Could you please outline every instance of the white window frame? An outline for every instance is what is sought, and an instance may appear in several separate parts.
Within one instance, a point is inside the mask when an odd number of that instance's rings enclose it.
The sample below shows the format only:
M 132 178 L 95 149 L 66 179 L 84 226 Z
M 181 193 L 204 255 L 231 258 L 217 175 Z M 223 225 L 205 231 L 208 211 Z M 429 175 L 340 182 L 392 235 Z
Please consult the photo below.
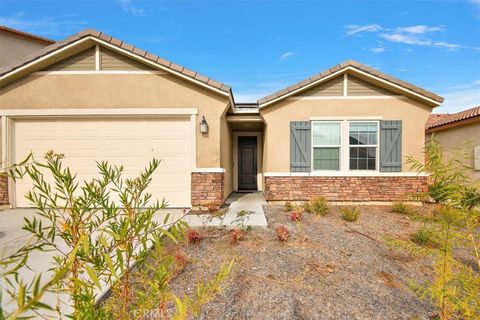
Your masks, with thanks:
M 380 151 L 380 122 L 378 118 L 374 119 L 369 118 L 353 119 L 349 120 L 345 119 L 311 119 L 311 126 L 311 172 L 320 173 L 331 173 L 335 172 L 346 173 L 350 172 L 353 173 L 365 173 L 380 172 L 379 167 L 380 163 L 379 159 Z M 354 122 L 374 122 L 377 126 L 377 145 L 350 145 L 349 139 L 350 123 Z M 340 145 L 314 145 L 313 130 L 314 123 L 320 123 L 318 122 L 327 123 L 340 123 L 341 132 L 340 139 Z M 375 170 L 350 170 L 350 147 L 376 147 L 376 159 Z M 314 148 L 320 148 L 323 147 L 340 148 L 339 161 L 339 170 L 314 170 Z
M 351 120 L 349 121 L 348 122 L 347 138 L 348 143 L 346 149 L 348 150 L 346 151 L 348 160 L 347 165 L 348 171 L 355 172 L 375 172 L 379 171 L 379 148 L 380 132 L 379 121 L 371 120 Z M 376 125 L 377 143 L 374 145 L 351 145 L 350 142 L 350 135 L 349 137 L 351 123 L 375 123 Z M 350 169 L 350 148 L 353 147 L 365 147 L 363 148 L 371 147 L 375 147 L 376 149 L 375 156 L 376 154 L 375 163 L 375 170 L 368 170 L 356 169 L 354 170 Z
M 344 129 L 344 121 L 334 120 L 324 120 L 320 121 L 312 121 L 311 124 L 311 171 L 320 172 L 337 172 L 342 171 L 343 154 L 343 150 L 344 134 L 343 135 Z M 340 123 L 340 145 L 315 145 L 314 142 L 313 131 L 314 133 L 313 127 L 315 123 Z M 339 170 L 314 170 L 314 148 L 339 148 Z

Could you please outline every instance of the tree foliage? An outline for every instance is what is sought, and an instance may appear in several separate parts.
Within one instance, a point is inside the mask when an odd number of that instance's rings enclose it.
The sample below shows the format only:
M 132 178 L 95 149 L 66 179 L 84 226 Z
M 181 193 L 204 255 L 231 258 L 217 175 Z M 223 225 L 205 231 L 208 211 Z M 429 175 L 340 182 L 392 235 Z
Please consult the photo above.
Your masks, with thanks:
M 8 305 L 16 304 L 14 310 L 8 312 L 0 307 L 0 319 L 16 319 L 26 316 L 83 319 L 129 319 L 139 310 L 145 310 L 145 296 L 175 306 L 178 320 L 198 311 L 196 306 L 214 296 L 218 291 L 208 291 L 196 305 L 185 299 L 178 299 L 169 288 L 168 283 L 175 273 L 170 267 L 172 259 L 168 253 L 161 251 L 164 241 L 178 242 L 187 226 L 179 217 L 174 222 L 168 214 L 163 221 L 158 221 L 157 212 L 167 207 L 167 202 L 155 200 L 147 190 L 161 161 L 155 159 L 135 178 L 125 178 L 125 168 L 104 162 L 97 162 L 99 177 L 80 183 L 71 169 L 63 165 L 64 155 L 51 152 L 47 153 L 43 161 L 35 161 L 31 155 L 23 162 L 10 168 L 10 175 L 14 180 L 27 178 L 32 181 L 33 187 L 26 196 L 36 211 L 34 216 L 25 218 L 24 229 L 36 239 L 11 255 L 1 259 L 2 297 Z M 31 283 L 23 279 L 21 271 L 28 267 L 29 257 L 35 252 L 54 252 L 48 279 L 44 282 L 39 274 Z M 142 292 L 136 289 L 131 275 L 138 266 L 149 266 L 143 262 L 150 256 L 152 248 L 157 260 L 156 276 L 146 282 Z M 113 294 L 113 309 L 98 304 L 99 294 L 110 287 Z M 61 302 L 54 306 L 41 302 L 47 293 L 56 294 Z M 220 267 L 221 280 L 225 279 L 231 268 L 231 264 Z M 170 313 L 162 313 L 151 319 L 164 319 Z

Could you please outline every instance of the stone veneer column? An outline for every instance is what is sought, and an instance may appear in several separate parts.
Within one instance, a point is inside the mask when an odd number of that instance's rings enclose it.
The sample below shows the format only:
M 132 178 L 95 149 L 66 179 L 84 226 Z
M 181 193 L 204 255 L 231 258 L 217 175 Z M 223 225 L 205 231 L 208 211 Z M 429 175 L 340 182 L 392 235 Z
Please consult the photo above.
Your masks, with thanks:
M 224 186 L 225 172 L 192 172 L 191 179 L 191 197 L 192 207 L 198 207 L 219 208 L 223 204 L 224 198 Z
M 8 194 L 8 177 L 6 176 L 0 176 L 0 205 L 4 205 L 9 203 Z

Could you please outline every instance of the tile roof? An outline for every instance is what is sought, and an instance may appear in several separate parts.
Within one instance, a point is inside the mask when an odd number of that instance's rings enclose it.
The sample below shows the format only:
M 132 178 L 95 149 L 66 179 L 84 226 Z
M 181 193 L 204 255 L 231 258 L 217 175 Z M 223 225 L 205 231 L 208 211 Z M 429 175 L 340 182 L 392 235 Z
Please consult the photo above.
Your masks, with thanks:
M 91 29 L 86 29 L 63 40 L 54 43 L 24 58 L 12 65 L 6 66 L 0 69 L 0 77 L 54 51 L 64 47 L 83 38 L 92 37 L 105 41 L 112 45 L 122 49 L 140 57 L 161 65 L 173 71 L 208 85 L 224 92 L 231 94 L 231 88 L 228 86 L 213 79 L 201 75 L 196 72 L 162 58 L 112 37 L 102 32 Z
M 449 116 L 449 114 L 430 114 L 429 119 L 428 117 L 427 121 L 425 125 L 426 130 L 427 129 L 433 124 L 443 118 L 447 116 Z
M 480 118 L 480 106 L 475 107 L 457 113 L 451 114 L 433 114 L 428 118 L 425 129 L 427 130 L 441 127 L 441 126 L 473 118 L 478 117 Z
M 286 95 L 291 92 L 317 81 L 326 77 L 338 71 L 348 67 L 352 67 L 402 87 L 403 88 L 410 90 L 420 95 L 433 100 L 439 103 L 443 102 L 444 98 L 414 85 L 393 77 L 374 69 L 355 61 L 349 60 L 332 67 L 322 72 L 312 76 L 288 87 L 280 90 L 270 95 L 260 99 L 256 102 L 261 105 Z
M 0 31 L 3 31 L 18 35 L 25 37 L 30 38 L 34 40 L 42 42 L 48 45 L 48 44 L 52 44 L 56 42 L 55 41 L 47 38 L 42 37 L 28 33 L 18 30 L 14 29 L 4 26 L 0 25 Z

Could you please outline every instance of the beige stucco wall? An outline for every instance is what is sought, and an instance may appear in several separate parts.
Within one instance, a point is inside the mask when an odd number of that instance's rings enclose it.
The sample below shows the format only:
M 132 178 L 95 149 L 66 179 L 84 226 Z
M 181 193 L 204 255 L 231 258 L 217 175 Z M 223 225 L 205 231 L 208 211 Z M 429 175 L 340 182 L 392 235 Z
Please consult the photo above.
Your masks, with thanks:
M 226 120 L 221 116 L 229 106 L 229 98 L 173 75 L 144 74 L 100 75 L 80 75 L 30 75 L 0 89 L 0 109 L 24 109 L 31 108 L 36 109 L 49 108 L 198 108 L 196 127 L 197 167 L 221 167 L 220 151 L 221 145 L 220 140 L 221 122 Z M 200 134 L 198 127 L 202 116 L 206 117 L 209 127 L 209 133 L 205 135 Z
M 464 151 L 468 154 L 469 159 L 465 159 L 464 164 L 473 168 L 474 164 L 474 155 L 473 146 L 480 146 L 480 120 L 477 122 L 442 130 L 434 132 L 444 151 L 446 161 L 453 158 L 455 154 L 459 152 L 459 148 L 468 148 Z M 470 176 L 472 180 L 480 180 L 480 170 L 470 170 Z M 426 135 L 426 142 L 431 138 L 431 132 Z
M 42 42 L 20 36 L 16 36 L 8 32 L 4 32 L 0 31 L 0 67 L 5 66 L 11 64 L 19 59 L 32 53 L 48 45 Z
M 335 117 L 370 116 L 374 117 L 383 116 L 383 120 L 403 120 L 402 148 L 403 156 L 412 155 L 417 159 L 422 159 L 422 149 L 424 145 L 424 126 L 432 108 L 415 101 L 408 99 L 391 98 L 393 99 L 325 100 L 284 100 L 273 105 L 262 108 L 260 112 L 266 122 L 266 131 L 264 145 L 264 172 L 290 172 L 290 121 L 309 121 L 311 117 Z M 404 164 L 401 171 L 408 171 L 409 167 Z
M 224 198 L 228 197 L 233 190 L 233 142 L 232 131 L 228 124 L 226 120 L 226 112 L 221 116 L 220 129 L 220 159 L 221 167 L 225 169 L 224 194 Z

